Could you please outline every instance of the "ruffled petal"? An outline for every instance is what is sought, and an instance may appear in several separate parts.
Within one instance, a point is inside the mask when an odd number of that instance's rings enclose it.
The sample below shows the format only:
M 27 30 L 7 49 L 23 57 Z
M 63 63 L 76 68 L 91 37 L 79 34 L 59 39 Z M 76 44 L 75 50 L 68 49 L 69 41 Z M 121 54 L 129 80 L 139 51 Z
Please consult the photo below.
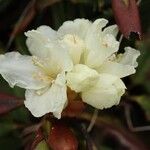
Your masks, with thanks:
M 70 34 L 78 36 L 82 39 L 84 39 L 87 33 L 87 31 L 91 25 L 91 22 L 89 20 L 85 19 L 76 19 L 73 21 L 68 21 L 64 22 L 62 26 L 58 29 L 58 33 L 60 37 L 62 37 L 67 34 Z
M 56 79 L 52 84 L 51 87 L 48 88 L 47 91 L 40 95 L 39 94 L 37 91 L 33 90 L 27 90 L 25 95 L 26 99 L 24 102 L 26 107 L 28 108 L 35 117 L 40 117 L 48 113 L 52 112 L 56 118 L 57 116 L 58 120 L 61 116 L 61 113 L 65 106 L 67 102 L 66 86 L 65 83 L 66 82 L 65 77 L 65 73 L 61 73 L 63 74 L 59 74 Z
M 115 76 L 114 76 L 107 74 L 101 74 L 97 83 L 94 87 L 84 92 L 82 92 L 82 98 L 84 102 L 98 109 L 110 108 L 111 107 L 118 104 L 122 95 L 124 94 L 126 88 L 124 84 L 120 79 Z
M 84 48 L 85 50 L 85 45 L 82 39 L 81 40 L 78 36 L 74 35 L 68 34 L 67 35 L 66 34 L 61 42 L 62 42 L 62 47 L 63 45 L 64 49 L 68 50 L 69 53 L 71 57 L 74 64 L 76 64 L 80 63 L 81 56 L 83 52 Z
M 89 29 L 85 42 L 86 42 L 86 50 L 84 56 L 84 63 L 90 67 L 94 68 L 98 67 L 109 57 L 114 53 L 118 51 L 119 47 L 119 43 L 116 39 L 113 34 L 108 34 L 105 30 L 106 34 L 105 35 L 102 31 L 102 28 L 106 25 L 108 21 L 104 19 L 99 19 L 95 21 L 92 26 L 91 29 Z
M 11 53 L 7 53 L 4 55 L 0 55 L 0 73 L 3 77 L 10 85 L 12 87 L 17 86 L 28 89 L 39 89 L 44 87 L 48 85 L 50 83 L 46 80 L 44 80 L 36 76 L 38 76 L 39 75 L 44 78 L 47 78 L 45 74 L 33 64 L 32 57 L 30 56 L 25 56 L 21 55 L 17 52 L 9 52 Z
M 77 92 L 81 92 L 86 90 L 92 87 L 96 83 L 99 76 L 98 75 L 98 74 L 95 70 L 91 69 L 87 66 L 86 65 L 78 64 L 79 65 L 75 65 L 72 71 L 67 73 L 67 85 L 73 90 Z
M 113 25 L 106 27 L 103 31 L 104 36 L 106 34 L 110 34 L 114 36 L 115 38 L 117 35 L 119 30 L 117 25 Z
M 25 34 L 27 37 L 26 43 L 28 48 L 32 55 L 44 58 L 48 56 L 49 56 L 50 52 L 49 51 L 50 48 L 55 48 L 52 50 L 56 50 L 55 45 L 59 45 L 57 43 L 57 32 L 50 28 L 51 27 L 45 26 L 41 26 L 35 30 L 32 30 L 25 33 Z
M 105 73 L 118 76 L 119 78 L 123 78 L 124 77 L 135 73 L 135 68 L 132 66 L 128 65 L 124 65 L 120 63 L 108 61 L 104 63 L 103 64 L 101 67 L 97 68 L 97 71 L 100 73 Z
M 129 65 L 134 67 L 135 68 L 138 66 L 137 59 L 140 55 L 140 51 L 137 50 L 130 47 L 125 47 L 125 53 L 120 55 L 120 56 L 117 61 L 118 62 L 124 65 Z
M 46 25 L 43 25 L 39 27 L 38 26 L 37 31 L 38 31 L 44 36 L 50 40 L 54 41 L 58 39 L 58 37 L 57 32 L 50 27 Z

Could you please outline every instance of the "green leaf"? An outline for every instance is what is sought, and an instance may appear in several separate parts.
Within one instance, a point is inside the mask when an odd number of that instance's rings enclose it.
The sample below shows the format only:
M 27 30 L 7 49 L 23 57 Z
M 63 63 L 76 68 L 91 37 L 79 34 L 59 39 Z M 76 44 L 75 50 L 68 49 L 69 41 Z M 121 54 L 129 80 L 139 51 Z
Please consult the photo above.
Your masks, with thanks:
M 44 140 L 40 142 L 35 149 L 38 150 L 49 150 L 49 148 L 46 142 Z
M 138 103 L 144 110 L 148 119 L 150 120 L 150 97 L 148 96 L 139 96 L 141 97 L 136 97 L 135 99 L 137 103 L 138 101 Z
M 22 143 L 22 142 L 20 138 L 18 137 L 7 135 L 9 136 L 7 136 L 0 138 L 0 149 L 3 150 L 16 150 L 23 149 L 22 147 L 21 149 Z
M 18 35 L 15 39 L 15 43 L 17 48 L 17 52 L 18 50 L 21 54 L 25 55 L 29 55 L 30 54 L 27 48 L 26 43 L 26 39 L 24 35 L 22 34 Z
M 1 122 L 0 125 L 0 137 L 1 137 L 7 134 L 13 130 L 14 128 L 15 130 L 15 126 L 10 122 Z
M 141 53 L 141 54 L 138 59 L 138 62 L 139 64 L 136 70 L 138 70 L 135 72 L 137 73 L 132 76 L 134 78 L 132 78 L 135 84 L 139 84 L 144 86 L 150 94 L 150 39 L 146 40 L 148 41 L 138 42 L 137 45 L 137 49 L 139 49 Z

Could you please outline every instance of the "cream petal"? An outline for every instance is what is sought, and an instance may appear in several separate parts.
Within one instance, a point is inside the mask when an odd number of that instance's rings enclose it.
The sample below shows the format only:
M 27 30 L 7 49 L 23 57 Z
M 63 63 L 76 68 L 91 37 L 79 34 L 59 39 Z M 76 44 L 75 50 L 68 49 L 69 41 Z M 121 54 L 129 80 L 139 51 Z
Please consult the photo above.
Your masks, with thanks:
M 28 89 L 39 89 L 44 87 L 48 85 L 49 83 L 49 82 L 41 80 L 40 78 L 36 78 L 35 76 L 39 75 L 45 78 L 46 78 L 46 75 L 39 69 L 35 66 L 33 65 L 32 58 L 31 56 L 24 56 L 20 54 L 17 52 L 9 52 L 11 53 L 7 53 L 4 55 L 0 55 L 0 73 L 3 77 L 10 85 L 12 87 L 16 85 L 17 86 Z
M 114 36 L 115 38 L 117 35 L 119 30 L 117 25 L 113 25 L 106 27 L 103 31 L 104 36 L 106 34 L 110 34 Z
M 96 70 L 100 73 L 106 73 L 118 76 L 119 78 L 123 78 L 124 77 L 135 73 L 136 72 L 135 68 L 136 68 L 138 64 L 136 60 L 137 60 L 137 59 L 140 54 L 140 52 L 139 51 L 129 47 L 126 47 L 125 49 L 125 53 L 123 54 L 116 55 L 118 56 L 111 59 L 113 60 L 109 61 L 109 60 L 105 62 Z
M 122 54 L 121 55 L 117 61 L 118 62 L 124 65 L 129 65 L 134 67 L 135 69 L 138 65 L 137 61 L 136 61 L 139 56 L 140 56 L 140 52 L 137 50 L 130 47 L 125 47 L 125 52 L 126 53 Z
M 117 51 L 118 51 L 119 46 L 119 42 L 118 42 L 113 34 L 109 34 L 114 32 L 109 30 L 113 30 L 114 27 L 111 27 L 111 29 L 108 27 L 103 33 L 102 28 L 109 22 L 105 19 L 97 19 L 92 25 L 87 34 L 85 41 L 86 45 L 86 49 L 84 55 L 84 63 L 90 67 L 93 68 L 99 67 L 107 58 Z
M 94 70 L 89 68 L 88 66 L 80 64 L 76 64 L 78 65 L 75 65 L 72 71 L 67 73 L 67 85 L 73 90 L 77 92 L 81 92 L 86 90 L 90 88 L 97 82 L 98 77 L 99 77 L 97 72 Z
M 51 66 L 51 69 L 58 67 L 62 68 L 60 69 L 64 71 L 69 71 L 71 70 L 73 66 L 73 62 L 67 50 L 63 48 L 63 47 L 59 45 L 55 45 L 54 48 L 51 48 L 50 46 L 50 54 L 48 58 L 46 58 L 49 62 L 49 66 Z
M 85 45 L 82 39 L 81 40 L 78 36 L 74 35 L 68 34 L 67 35 L 66 34 L 61 42 L 62 42 L 62 47 L 63 45 L 64 49 L 68 50 L 69 53 L 72 59 L 74 64 L 76 64 L 80 63 L 81 56 L 83 52 L 84 48 L 85 50 Z
M 27 37 L 26 43 L 28 48 L 32 55 L 44 58 L 48 56 L 50 52 L 49 51 L 50 48 L 54 48 L 52 49 L 55 50 L 55 45 L 58 45 L 57 40 L 57 32 L 50 28 L 51 27 L 45 26 L 41 26 L 35 30 L 30 30 L 32 31 L 25 32 L 25 34 Z
M 56 74 L 62 70 L 67 71 L 71 69 L 73 65 L 73 63 L 69 55 L 67 50 L 63 48 L 59 42 L 57 41 L 53 41 L 53 39 L 47 37 L 52 32 L 51 37 L 54 33 L 55 34 L 53 30 L 51 28 L 47 27 L 40 27 L 36 30 L 29 31 L 26 33 L 27 39 L 27 43 L 28 47 L 33 55 L 38 57 L 38 58 L 43 60 L 44 65 L 46 65 L 46 69 L 55 74 Z M 43 33 L 47 31 L 47 32 L 48 35 L 46 35 L 46 33 Z M 48 28 L 46 31 L 46 29 L 44 28 Z M 49 33 L 47 30 L 50 29 L 49 30 Z M 55 38 L 55 35 L 54 36 Z
M 92 88 L 84 92 L 82 92 L 82 98 L 84 102 L 98 109 L 110 108 L 111 107 L 118 104 L 122 95 L 124 94 L 126 88 L 124 84 L 120 79 L 115 76 L 114 76 L 107 74 L 100 74 L 99 80 L 98 81 L 96 85 Z
M 63 74 L 59 74 L 56 79 L 52 84 L 51 87 L 48 88 L 46 92 L 41 95 L 38 94 L 37 91 L 33 90 L 27 90 L 25 95 L 26 99 L 24 102 L 26 107 L 28 108 L 35 117 L 40 117 L 48 113 L 52 112 L 56 118 L 57 117 L 59 120 L 61 117 L 61 113 L 65 106 L 67 102 L 66 85 L 65 86 L 66 81 L 65 77 L 65 73 L 61 73 Z
M 102 28 L 105 27 L 108 22 L 109 21 L 103 18 L 102 18 L 100 19 L 95 20 L 89 29 L 88 32 L 87 36 L 92 34 L 94 31 L 94 33 L 98 33 L 98 35 L 101 31 L 102 33 Z
M 58 34 L 61 38 L 62 37 L 67 34 L 70 34 L 78 36 L 82 39 L 84 39 L 87 33 L 87 31 L 89 28 L 91 24 L 91 22 L 89 20 L 85 19 L 76 19 L 73 21 L 68 21 L 64 22 L 62 26 L 58 29 Z
M 39 27 L 38 26 L 37 31 L 38 31 L 43 35 L 49 39 L 49 40 L 53 40 L 54 41 L 58 39 L 58 37 L 57 32 L 50 27 L 46 25 L 43 25 Z
M 50 55 L 46 58 L 40 59 L 42 58 L 36 57 L 35 58 L 35 62 L 37 58 L 37 62 L 38 60 L 40 64 L 41 63 L 45 69 L 48 73 L 50 75 L 52 75 L 52 77 L 56 77 L 57 74 L 63 71 L 70 71 L 72 69 L 73 65 L 73 63 L 70 56 L 69 55 L 67 50 L 60 49 L 60 48 L 59 46 L 56 50 L 50 49 L 49 54 Z
M 124 77 L 135 73 L 135 68 L 133 66 L 120 64 L 120 63 L 109 61 L 105 62 L 104 61 L 103 65 L 100 66 L 102 67 L 97 68 L 97 71 L 100 73 L 107 73 L 109 74 L 119 76 L 117 77 L 122 78 Z

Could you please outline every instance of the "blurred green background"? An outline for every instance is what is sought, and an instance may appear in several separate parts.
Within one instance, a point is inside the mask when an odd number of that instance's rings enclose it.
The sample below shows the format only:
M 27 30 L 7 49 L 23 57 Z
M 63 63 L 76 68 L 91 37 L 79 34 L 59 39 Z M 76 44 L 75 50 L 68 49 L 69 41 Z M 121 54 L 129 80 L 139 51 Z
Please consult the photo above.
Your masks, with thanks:
M 95 144 L 98 150 L 126 150 L 130 149 L 137 150 L 138 147 L 143 150 L 142 145 L 144 145 L 150 149 L 150 19 L 149 15 L 150 11 L 150 0 L 142 0 L 139 6 L 143 34 L 141 42 L 134 39 L 131 40 L 123 39 L 121 46 L 122 47 L 129 45 L 134 47 L 140 50 L 141 54 L 138 60 L 139 64 L 136 74 L 133 75 L 124 79 L 127 89 L 125 96 L 123 97 L 119 106 L 116 106 L 108 110 L 100 111 L 99 114 L 99 119 L 102 123 L 100 129 L 94 128 L 93 132 L 89 136 Z M 25 40 L 24 31 L 37 28 L 39 26 L 44 24 L 48 25 L 57 30 L 62 23 L 67 20 L 72 20 L 76 18 L 86 18 L 92 20 L 103 17 L 109 20 L 109 24 L 115 24 L 114 16 L 112 11 L 111 0 L 0 0 L 0 54 L 12 51 L 18 51 L 22 54 L 29 54 L 29 53 L 25 44 Z M 20 150 L 25 148 L 28 142 L 33 136 L 24 136 L 22 132 L 24 128 L 39 121 L 31 116 L 27 109 L 22 107 L 0 117 L 0 150 Z M 12 89 L 0 76 L 0 93 L 6 93 L 14 95 L 23 99 L 24 97 L 24 90 L 17 87 Z M 80 149 L 88 149 L 83 146 L 80 146 Z M 88 108 L 91 113 L 93 108 Z M 80 134 L 78 130 L 74 130 L 79 134 Z

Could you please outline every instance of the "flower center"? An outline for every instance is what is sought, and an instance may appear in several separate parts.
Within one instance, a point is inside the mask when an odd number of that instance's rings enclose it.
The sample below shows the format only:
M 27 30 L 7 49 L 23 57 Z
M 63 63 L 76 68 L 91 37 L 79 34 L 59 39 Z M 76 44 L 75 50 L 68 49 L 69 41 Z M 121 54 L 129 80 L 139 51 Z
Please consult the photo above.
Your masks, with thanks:
M 73 34 L 68 34 L 66 35 L 65 35 L 63 40 L 69 45 L 82 47 L 84 45 L 82 40 L 77 36 Z
M 55 78 L 51 77 L 51 73 L 49 71 L 45 66 L 44 62 L 42 62 L 42 61 L 37 58 L 39 57 L 33 56 L 32 60 L 34 65 L 41 69 L 42 71 L 43 72 L 39 72 L 33 75 L 33 77 L 44 82 L 50 82 L 51 83 L 54 79 Z

